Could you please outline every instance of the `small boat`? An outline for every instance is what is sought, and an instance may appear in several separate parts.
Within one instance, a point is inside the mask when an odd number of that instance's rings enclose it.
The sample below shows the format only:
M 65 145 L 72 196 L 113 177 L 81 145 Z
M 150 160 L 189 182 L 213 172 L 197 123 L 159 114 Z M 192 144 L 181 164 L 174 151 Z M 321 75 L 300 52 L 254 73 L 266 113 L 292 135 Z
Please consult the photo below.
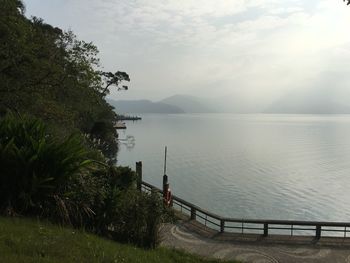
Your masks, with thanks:
M 113 126 L 117 129 L 126 129 L 126 126 L 124 122 L 118 122 Z

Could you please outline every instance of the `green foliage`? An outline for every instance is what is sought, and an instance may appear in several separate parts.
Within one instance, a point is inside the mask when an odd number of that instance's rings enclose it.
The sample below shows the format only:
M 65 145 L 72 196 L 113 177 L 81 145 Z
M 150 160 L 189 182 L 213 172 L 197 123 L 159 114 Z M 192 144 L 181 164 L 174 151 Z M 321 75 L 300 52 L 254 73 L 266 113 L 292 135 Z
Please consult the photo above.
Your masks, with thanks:
M 109 183 L 112 187 L 123 190 L 133 188 L 135 187 L 136 177 L 137 177 L 135 172 L 133 171 L 128 167 L 117 167 L 111 166 L 109 169 L 110 182 Z
M 165 214 L 166 214 L 159 194 L 149 194 L 137 191 L 135 183 L 136 181 L 136 174 L 129 167 L 110 167 L 106 169 L 105 182 L 104 195 L 105 193 L 103 204 L 96 209 L 96 216 L 92 219 L 93 221 L 90 225 L 96 232 L 122 242 L 132 243 L 142 247 L 153 248 L 158 244 L 158 232 L 159 226 Z
M 87 167 L 92 163 L 87 158 L 87 152 L 79 136 L 75 135 L 59 141 L 51 135 L 47 133 L 47 129 L 42 121 L 25 116 L 20 118 L 16 117 L 12 114 L 9 114 L 0 121 L 0 207 L 2 211 L 7 211 L 11 213 L 30 214 L 52 213 L 53 207 L 62 211 L 56 215 L 69 221 L 70 216 L 72 215 L 66 205 L 71 200 L 65 195 L 71 187 L 72 182 L 76 181 L 83 175 Z M 73 203 L 80 208 L 83 208 L 76 203 Z
M 94 180 L 94 185 L 97 187 L 89 186 L 89 187 L 96 190 L 87 189 L 83 192 L 90 194 L 94 192 L 95 202 L 94 208 L 95 216 L 85 220 L 84 227 L 102 235 L 108 235 L 109 230 L 112 226 L 112 223 L 117 213 L 116 211 L 120 196 L 120 191 L 128 189 L 135 189 L 135 182 L 136 174 L 129 167 L 119 167 L 102 165 L 99 169 L 96 169 L 90 179 L 90 180 Z
M 114 73 L 110 72 L 101 72 L 102 77 L 103 76 L 106 83 L 106 87 L 103 89 L 102 94 L 105 95 L 109 93 L 109 92 L 108 88 L 113 85 L 117 87 L 118 91 L 123 90 L 128 90 L 128 86 L 122 85 L 124 86 L 120 86 L 121 82 L 130 81 L 130 78 L 128 74 L 124 72 L 118 71 Z
M 130 189 L 122 191 L 115 189 L 111 192 L 110 200 L 111 202 L 108 207 L 109 215 L 110 215 L 108 225 L 113 230 L 112 235 L 113 239 L 120 241 L 136 244 L 143 247 L 154 248 L 158 242 L 158 232 L 163 213 L 163 206 L 158 194 L 151 194 L 141 193 L 133 189 Z
M 159 196 L 140 193 L 135 190 L 135 173 L 128 168 L 110 166 L 115 160 L 118 148 L 117 139 L 118 135 L 114 127 L 116 116 L 112 107 L 105 100 L 105 96 L 109 91 L 109 87 L 116 86 L 118 90 L 128 89 L 122 83 L 130 80 L 129 75 L 121 70 L 115 73 L 99 71 L 98 49 L 91 43 L 79 40 L 71 31 L 65 32 L 58 28 L 45 23 L 42 19 L 35 17 L 28 19 L 24 16 L 24 4 L 18 0 L 0 0 L 0 212 L 10 215 L 18 214 L 36 216 L 87 229 L 105 235 L 114 230 L 113 238 L 148 247 L 154 247 L 157 239 L 157 229 L 163 212 Z M 18 115 L 6 114 L 10 110 Z
M 105 100 L 102 91 L 106 89 L 105 84 L 106 78 L 113 82 L 108 85 L 117 85 L 123 80 L 129 80 L 129 76 L 124 72 L 117 72 L 113 78 L 107 78 L 99 69 L 98 48 L 91 43 L 79 40 L 71 31 L 65 32 L 58 28 L 45 23 L 42 19 L 35 17 L 28 19 L 24 16 L 24 7 L 22 2 L 17 0 L 0 0 L 0 115 L 5 113 L 9 109 L 17 112 L 29 114 L 40 118 L 61 130 L 62 134 L 69 134 L 75 131 L 79 131 L 85 134 L 91 134 L 91 139 L 101 140 L 101 144 L 110 146 L 99 148 L 109 159 L 115 157 L 118 149 L 116 140 L 117 136 L 113 124 L 117 119 L 112 107 Z M 97 123 L 105 124 L 105 129 L 100 129 L 97 135 L 92 132 Z
M 76 135 L 58 139 L 49 132 L 46 125 L 40 120 L 26 116 L 20 117 L 10 113 L 0 120 L 0 211 L 4 214 L 13 215 L 17 214 L 44 217 L 54 221 L 79 227 L 126 242 L 130 242 L 145 247 L 154 247 L 157 242 L 158 227 L 163 214 L 163 207 L 159 196 L 136 192 L 136 174 L 129 167 L 116 167 L 107 165 L 101 158 L 96 152 L 87 149 L 81 137 Z M 88 159 L 93 156 L 95 160 Z
M 90 131 L 88 135 L 91 140 L 93 147 L 99 150 L 109 159 L 111 164 L 115 163 L 116 153 L 118 150 L 118 144 L 116 143 L 115 142 L 118 135 L 115 128 L 114 129 L 114 124 L 111 122 L 102 121 L 98 121 L 96 122 L 95 122 Z

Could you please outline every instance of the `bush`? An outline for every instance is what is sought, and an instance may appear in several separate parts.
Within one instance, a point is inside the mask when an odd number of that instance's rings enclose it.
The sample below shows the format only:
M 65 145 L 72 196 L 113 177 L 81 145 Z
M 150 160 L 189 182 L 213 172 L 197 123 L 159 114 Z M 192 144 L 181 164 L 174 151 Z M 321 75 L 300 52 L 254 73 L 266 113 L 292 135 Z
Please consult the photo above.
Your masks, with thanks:
M 111 225 L 116 215 L 117 205 L 119 201 L 121 191 L 128 189 L 135 189 L 136 173 L 128 167 L 121 167 L 109 166 L 103 163 L 99 162 L 99 167 L 92 172 L 90 177 L 86 177 L 84 181 L 91 181 L 95 182 L 85 188 L 87 189 L 82 190 L 82 187 L 78 187 L 78 196 L 85 195 L 90 195 L 94 196 L 94 208 L 95 216 L 90 218 L 86 218 L 84 227 L 99 234 L 108 235 Z
M 113 238 L 120 241 L 136 244 L 136 245 L 149 248 L 155 248 L 158 242 L 158 232 L 163 212 L 163 205 L 158 194 L 154 193 L 150 194 L 138 192 L 138 191 L 130 189 L 116 193 L 117 199 L 114 216 L 111 224 L 113 232 Z
M 20 118 L 16 117 L 12 114 L 8 114 L 0 122 L 0 207 L 1 211 L 11 214 L 17 213 L 22 214 L 33 214 L 37 215 L 50 214 L 55 214 L 60 217 L 63 221 L 70 221 L 70 216 L 75 213 L 69 211 L 71 207 L 82 208 L 80 204 L 70 202 L 69 198 L 67 194 L 72 187 L 71 183 L 80 180 L 78 179 L 86 173 L 86 167 L 92 163 L 86 158 L 87 152 L 83 145 L 79 136 L 74 135 L 60 141 L 47 132 L 47 128 L 40 120 L 31 118 L 26 116 Z M 86 208 L 82 211 L 88 211 Z
M 165 211 L 163 207 L 162 200 L 159 195 L 155 193 L 151 194 L 141 192 L 136 189 L 136 173 L 127 167 L 110 167 L 106 170 L 107 174 L 106 179 L 107 190 L 103 205 L 99 207 L 92 225 L 97 233 L 104 235 L 121 242 L 131 243 L 142 247 L 153 248 L 158 244 L 158 229 L 163 217 Z
M 48 132 L 48 127 L 41 121 L 27 116 L 17 117 L 12 114 L 7 114 L 0 122 L 0 212 L 9 215 L 26 215 L 47 218 L 60 223 L 69 224 L 76 227 L 83 227 L 88 230 L 121 241 L 135 244 L 144 247 L 152 248 L 156 246 L 158 239 L 158 228 L 164 212 L 162 201 L 158 194 L 150 194 L 142 193 L 136 190 L 136 174 L 129 167 L 121 167 L 109 166 L 98 151 L 89 151 L 82 136 L 74 135 L 67 138 L 58 139 Z M 92 160 L 88 157 L 96 158 L 98 160 Z

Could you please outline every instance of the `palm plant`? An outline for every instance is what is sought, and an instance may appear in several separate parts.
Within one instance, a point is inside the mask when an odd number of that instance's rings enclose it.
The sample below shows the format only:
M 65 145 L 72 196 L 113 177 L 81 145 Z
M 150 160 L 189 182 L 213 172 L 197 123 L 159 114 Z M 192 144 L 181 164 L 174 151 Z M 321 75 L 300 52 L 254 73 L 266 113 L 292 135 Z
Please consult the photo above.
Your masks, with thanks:
M 69 198 L 69 193 L 72 189 L 72 183 L 79 181 L 79 178 L 83 176 L 85 170 L 91 161 L 87 159 L 87 153 L 78 135 L 74 135 L 60 141 L 56 138 L 47 132 L 47 128 L 40 120 L 31 118 L 25 116 L 20 118 L 10 113 L 0 121 L 0 209 L 3 211 L 11 211 L 22 214 L 33 213 L 50 213 L 53 207 L 61 213 L 55 213 L 67 221 L 69 221 L 70 215 L 67 204 L 71 202 Z

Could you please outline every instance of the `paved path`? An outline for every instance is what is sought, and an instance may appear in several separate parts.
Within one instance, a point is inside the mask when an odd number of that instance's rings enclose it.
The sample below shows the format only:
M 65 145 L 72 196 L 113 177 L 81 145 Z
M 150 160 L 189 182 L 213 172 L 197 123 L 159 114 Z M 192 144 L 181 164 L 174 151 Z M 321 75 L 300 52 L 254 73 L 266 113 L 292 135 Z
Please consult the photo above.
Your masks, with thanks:
M 350 263 L 350 238 L 322 238 L 317 242 L 309 237 L 272 236 L 265 238 L 259 235 L 221 234 L 206 227 L 195 221 L 182 220 L 175 224 L 166 224 L 161 227 L 161 245 L 167 247 L 182 249 L 189 252 L 203 256 L 227 260 L 237 260 L 242 262 L 263 263 L 317 262 L 324 263 Z

